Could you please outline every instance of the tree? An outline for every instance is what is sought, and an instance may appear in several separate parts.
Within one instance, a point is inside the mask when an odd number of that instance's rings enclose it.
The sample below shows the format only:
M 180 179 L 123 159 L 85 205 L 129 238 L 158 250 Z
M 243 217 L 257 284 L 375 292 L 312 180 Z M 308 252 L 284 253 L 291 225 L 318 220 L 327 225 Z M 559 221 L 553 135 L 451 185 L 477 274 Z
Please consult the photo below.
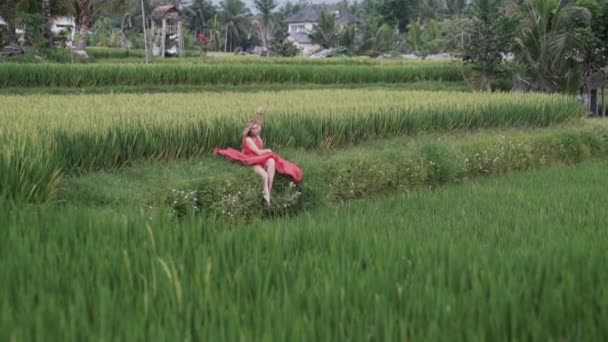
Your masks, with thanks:
M 365 22 L 362 28 L 362 38 L 361 51 L 367 51 L 372 52 L 376 51 L 381 52 L 387 52 L 393 48 L 394 40 L 393 33 L 394 35 L 394 29 L 390 24 L 384 23 L 382 17 L 375 15 L 371 15 Z
M 221 33 L 220 28 L 220 24 L 218 20 L 218 15 L 216 14 L 211 22 L 209 26 L 208 45 L 212 47 L 210 48 L 215 51 L 219 51 L 220 49 Z
M 105 0 L 62 0 L 65 7 L 75 18 L 75 29 L 74 29 L 76 40 L 75 45 L 75 49 L 79 50 L 83 50 L 86 48 L 90 31 L 99 13 L 102 12 L 118 13 L 122 14 L 125 10 L 127 8 L 136 4 L 137 0 L 115 0 L 111 1 Z
M 230 36 L 230 50 L 232 51 L 237 44 L 243 32 L 246 32 L 246 23 L 249 12 L 244 3 L 240 0 L 223 0 L 220 5 L 221 9 L 221 14 L 225 28 L 225 36 L 224 51 L 227 51 L 229 45 L 227 41 Z
M 270 48 L 276 27 L 274 13 L 272 12 L 276 6 L 275 0 L 255 0 L 254 4 L 259 13 L 258 17 L 255 21 L 254 24 L 258 38 L 263 46 L 267 56 L 269 56 L 270 52 Z
M 464 14 L 467 8 L 467 1 L 465 0 L 446 0 L 446 8 L 449 15 L 454 16 L 460 16 Z
M 48 27 L 48 23 L 47 18 L 38 12 L 39 13 L 22 13 L 19 19 L 19 23 L 25 28 L 24 38 L 23 36 L 24 41 L 27 45 L 32 46 L 39 50 L 46 45 L 46 40 L 44 35 L 45 27 Z
M 308 4 L 309 3 L 305 0 L 298 0 L 297 2 L 293 3 L 290 1 L 285 2 L 283 6 L 281 6 L 277 12 L 275 14 L 279 20 L 280 22 L 284 19 L 297 12 Z
M 186 8 L 184 12 L 186 18 L 186 22 L 185 26 L 196 36 L 201 33 L 208 29 L 214 17 L 217 13 L 217 10 L 213 4 L 208 0 L 195 0 L 192 5 Z
M 443 22 L 441 24 L 437 21 L 433 19 L 424 20 L 420 19 L 417 21 L 413 21 L 410 23 L 408 32 L 406 38 L 406 42 L 409 51 L 415 53 L 415 54 L 424 58 L 430 54 L 439 53 L 437 52 L 445 51 L 447 44 L 442 35 L 443 32 L 442 27 L 444 27 Z
M 23 26 L 26 31 L 25 33 L 26 43 L 35 45 L 41 47 L 44 45 L 51 46 L 51 39 L 50 20 L 51 14 L 63 14 L 67 13 L 64 5 L 63 0 L 0 0 L 0 13 L 7 22 L 8 26 L 9 39 L 14 39 L 16 26 Z M 35 36 L 41 38 L 34 41 L 29 39 Z
M 347 25 L 343 28 L 339 38 L 339 45 L 346 48 L 351 51 L 354 50 L 355 45 L 356 33 L 355 26 L 351 24 L 352 25 Z
M 442 0 L 421 0 L 418 6 L 417 11 L 418 19 L 426 26 L 429 21 L 439 19 L 439 14 L 444 11 L 443 3 Z
M 608 66 L 608 3 L 599 3 L 595 0 L 579 0 L 576 4 L 589 10 L 591 14 L 591 21 L 589 26 L 585 21 L 578 22 L 575 33 L 583 43 L 582 48 L 579 52 L 583 57 L 582 61 L 584 73 L 583 82 L 587 85 L 583 89 L 588 93 L 589 99 L 589 109 L 596 114 L 602 108 L 598 108 L 598 90 L 591 86 L 592 79 L 596 77 L 596 73 L 601 69 Z
M 312 42 L 321 46 L 324 48 L 329 48 L 336 47 L 339 43 L 340 37 L 340 33 L 336 24 L 335 14 L 327 11 L 323 11 L 321 14 L 320 22 L 314 26 L 312 31 L 309 35 Z
M 289 57 L 295 56 L 299 53 L 299 49 L 292 42 L 287 40 L 288 35 L 288 24 L 284 22 L 286 18 L 298 11 L 304 6 L 303 0 L 301 0 L 294 4 L 288 1 L 274 13 L 275 21 L 275 28 L 271 44 L 272 50 L 282 56 Z
M 411 19 L 416 17 L 416 2 L 413 0 L 378 0 L 377 2 L 373 2 L 374 6 L 374 12 L 375 12 L 382 16 L 385 22 L 389 24 L 398 26 L 399 32 L 405 32 Z
M 84 50 L 87 45 L 89 33 L 93 25 L 95 19 L 93 15 L 95 9 L 94 4 L 94 0 L 72 0 L 70 2 L 72 11 L 75 17 L 75 28 L 74 30 L 76 39 L 75 46 L 76 50 Z
M 53 39 L 50 27 L 51 15 L 51 7 L 50 0 L 42 0 L 42 10 L 44 18 L 44 37 L 47 42 L 48 46 L 51 48 Z
M 503 61 L 503 55 L 510 52 L 517 26 L 517 18 L 506 16 L 500 4 L 499 0 L 477 0 L 473 6 L 473 14 L 468 25 L 466 26 L 463 39 L 464 43 L 460 52 L 461 56 L 466 63 L 473 66 L 473 69 L 480 73 L 480 80 L 481 88 L 485 90 L 491 90 L 491 83 L 494 78 L 498 68 Z
M 408 26 L 408 31 L 407 35 L 406 42 L 409 47 L 411 52 L 413 52 L 418 55 L 420 52 L 422 44 L 422 26 L 416 21 L 412 21 Z
M 526 83 L 530 89 L 544 92 L 575 91 L 580 87 L 582 75 L 582 68 L 580 51 L 584 51 L 585 43 L 576 29 L 582 22 L 586 26 L 590 24 L 591 15 L 588 9 L 573 5 L 563 6 L 560 0 L 528 0 L 520 7 L 518 12 L 522 19 L 522 25 L 521 34 L 516 41 L 515 57 L 524 68 L 519 74 L 520 80 Z
M 13 33 L 18 20 L 19 14 L 23 9 L 21 8 L 25 5 L 27 7 L 34 7 L 33 4 L 30 4 L 29 1 L 9 0 L 0 1 L 0 13 L 2 17 L 7 21 L 9 34 Z
M 591 20 L 590 24 L 584 20 L 578 24 L 577 31 L 585 43 L 582 52 L 584 60 L 583 62 L 586 68 L 597 66 L 601 68 L 608 65 L 608 2 L 599 3 L 595 0 L 584 0 L 577 2 L 577 5 L 585 8 L 591 12 Z M 577 21 L 577 18 L 572 19 Z

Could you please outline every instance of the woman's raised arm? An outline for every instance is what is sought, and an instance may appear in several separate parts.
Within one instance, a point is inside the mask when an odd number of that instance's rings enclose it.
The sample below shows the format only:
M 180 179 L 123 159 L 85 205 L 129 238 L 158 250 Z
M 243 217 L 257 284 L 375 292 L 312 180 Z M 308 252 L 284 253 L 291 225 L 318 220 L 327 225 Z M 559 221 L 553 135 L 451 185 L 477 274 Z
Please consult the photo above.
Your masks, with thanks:
M 256 109 L 257 117 L 257 123 L 261 128 L 263 124 L 264 114 L 264 110 L 262 106 L 258 106 Z

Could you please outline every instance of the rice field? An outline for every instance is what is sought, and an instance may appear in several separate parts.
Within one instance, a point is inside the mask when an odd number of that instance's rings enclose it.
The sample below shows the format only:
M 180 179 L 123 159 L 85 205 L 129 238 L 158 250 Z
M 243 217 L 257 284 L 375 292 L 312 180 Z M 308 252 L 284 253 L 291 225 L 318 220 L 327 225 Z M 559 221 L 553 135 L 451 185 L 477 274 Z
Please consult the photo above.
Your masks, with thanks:
M 608 280 L 607 192 L 606 161 L 577 166 L 516 175 L 432 191 L 417 192 L 383 200 L 365 201 L 317 210 L 297 217 L 227 229 L 224 222 L 194 219 L 180 224 L 160 216 L 148 221 L 97 210 L 67 207 L 38 209 L 1 204 L 4 226 L 0 233 L 0 340 L 316 340 L 606 340 L 608 332 L 604 323 L 608 318 L 608 290 L 602 284 Z
M 186 59 L 157 61 L 147 66 L 136 64 L 139 51 L 90 50 L 94 57 L 114 60 L 87 64 L 0 64 L 0 93 L 25 91 L 24 95 L 0 95 L 0 341 L 55 340 L 399 340 L 607 340 L 608 292 L 602 285 L 608 280 L 607 192 L 608 123 L 586 119 L 584 107 L 572 96 L 558 95 L 441 91 L 435 87 L 446 82 L 462 85 L 461 66 L 454 63 L 353 60 L 264 59 L 223 55 L 203 60 L 192 53 Z M 210 155 L 215 146 L 240 146 L 242 124 L 254 117 L 257 104 L 267 108 L 262 135 L 267 146 L 305 167 L 304 184 L 296 186 L 279 177 L 274 203 L 283 204 L 281 185 L 305 199 L 297 208 L 262 208 L 261 200 L 259 179 L 249 170 Z M 256 220 L 232 220 L 220 215 L 173 215 L 178 202 L 165 193 L 173 187 L 173 197 L 187 195 L 185 206 L 201 211 L 192 202 L 193 189 L 217 213 L 255 210 Z M 399 89 L 429 83 L 433 91 Z M 173 88 L 172 93 L 145 93 L 155 87 Z M 95 89 L 100 94 L 74 94 Z M 303 84 L 314 89 L 295 89 Z M 165 206 L 155 211 L 148 205 Z
M 239 146 L 242 124 L 252 117 L 251 111 L 258 103 L 268 108 L 264 136 L 272 147 L 317 148 L 335 147 L 373 139 L 424 132 L 506 127 L 542 127 L 579 118 L 583 114 L 581 105 L 571 97 L 561 96 L 498 94 L 490 96 L 474 93 L 346 90 L 322 91 L 301 91 L 246 93 L 162 95 L 105 95 L 27 96 L 28 106 L 23 106 L 23 96 L 1 96 L 0 116 L 4 119 L 0 125 L 0 193 L 29 200 L 44 202 L 51 198 L 62 175 L 66 173 L 113 169 L 137 160 L 171 160 L 208 154 L 217 146 Z
M 444 64 L 424 64 L 376 66 L 328 65 L 323 67 L 311 65 L 251 64 L 225 64 L 209 65 L 167 64 L 153 65 L 117 64 L 25 64 L 1 63 L 0 68 L 0 87 L 34 87 L 45 86 L 80 87 L 122 85 L 138 85 L 153 84 L 157 85 L 190 84 L 200 85 L 209 84 L 288 83 L 338 84 L 377 83 L 397 83 L 434 80 L 439 81 L 462 81 L 461 69 L 458 65 Z
M 0 110 L 2 117 L 2 136 L 9 136 L 11 132 L 28 132 L 31 137 L 44 130 L 64 129 L 71 132 L 104 131 L 113 127 L 137 127 L 141 125 L 185 128 L 200 123 L 211 125 L 220 121 L 226 126 L 235 126 L 235 132 L 240 131 L 243 123 L 255 116 L 254 110 L 256 105 L 263 105 L 266 109 L 266 123 L 265 134 L 282 143 L 290 136 L 298 136 L 298 130 L 311 129 L 309 133 L 315 136 L 324 136 L 312 130 L 322 132 L 326 124 L 332 124 L 334 132 L 339 133 L 345 127 L 350 127 L 361 136 L 364 132 L 409 133 L 437 129 L 468 129 L 507 126 L 543 126 L 578 118 L 583 115 L 583 108 L 577 100 L 569 96 L 534 94 L 518 94 L 498 93 L 494 94 L 447 92 L 354 89 L 348 90 L 335 89 L 331 91 L 318 90 L 273 91 L 253 93 L 230 92 L 221 94 L 211 93 L 187 94 L 120 94 L 55 96 L 35 95 L 26 97 L 9 95 L 0 97 L 4 105 Z M 293 145 L 301 147 L 310 147 L 304 141 L 296 140 Z M 348 142 L 348 137 L 334 134 L 334 139 Z M 220 131 L 219 135 L 225 135 L 227 127 L 213 126 Z

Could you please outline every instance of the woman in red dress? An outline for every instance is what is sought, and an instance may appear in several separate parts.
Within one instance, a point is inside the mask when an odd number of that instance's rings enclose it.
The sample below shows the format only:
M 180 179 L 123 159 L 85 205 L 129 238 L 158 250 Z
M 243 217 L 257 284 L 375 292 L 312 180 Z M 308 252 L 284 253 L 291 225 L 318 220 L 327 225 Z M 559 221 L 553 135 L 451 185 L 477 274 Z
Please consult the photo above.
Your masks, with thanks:
M 302 171 L 297 165 L 283 159 L 269 149 L 265 149 L 263 142 L 259 136 L 260 131 L 262 126 L 264 113 L 261 107 L 257 107 L 257 112 L 258 116 L 256 121 L 251 121 L 246 124 L 243 132 L 242 147 L 242 152 L 231 148 L 224 149 L 216 148 L 214 152 L 219 154 L 230 160 L 242 163 L 242 164 L 252 166 L 253 170 L 263 178 L 263 192 L 265 201 L 269 205 L 271 201 L 271 193 L 274 180 L 275 172 L 289 176 L 297 183 L 301 182 L 302 178 Z

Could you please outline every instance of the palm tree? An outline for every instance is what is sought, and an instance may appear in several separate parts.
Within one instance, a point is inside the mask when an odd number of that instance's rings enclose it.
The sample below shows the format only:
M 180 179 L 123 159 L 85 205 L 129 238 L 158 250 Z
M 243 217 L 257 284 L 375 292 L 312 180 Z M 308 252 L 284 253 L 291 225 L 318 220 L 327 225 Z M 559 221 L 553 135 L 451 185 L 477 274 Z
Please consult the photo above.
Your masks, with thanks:
M 231 51 L 233 50 L 236 38 L 237 42 L 241 35 L 245 30 L 245 24 L 247 19 L 248 11 L 244 3 L 240 0 L 223 0 L 220 5 L 222 10 L 221 14 L 222 16 L 225 27 L 225 40 L 224 51 L 227 52 L 229 34 L 230 36 L 230 43 Z
M 52 36 L 50 28 L 51 12 L 50 7 L 51 9 L 51 5 L 50 0 L 42 0 L 42 10 L 44 18 L 44 35 L 45 39 L 47 42 L 49 47 L 53 46 L 52 45 Z
M 208 28 L 210 19 L 213 18 L 216 13 L 216 10 L 211 2 L 207 0 L 195 0 L 193 4 L 185 9 L 185 13 L 187 18 L 187 22 L 186 25 L 190 31 L 197 35 L 202 32 L 207 28 Z
M 363 35 L 363 43 L 362 50 L 371 50 L 385 52 L 392 49 L 394 41 L 394 33 L 395 29 L 388 24 L 383 22 L 382 18 L 376 17 L 371 17 L 365 24 Z
M 584 44 L 575 33 L 574 27 L 577 23 L 590 21 L 590 13 L 587 9 L 572 5 L 563 6 L 561 0 L 527 0 L 519 9 L 522 19 L 522 28 L 521 35 L 516 41 L 516 58 L 523 65 L 524 69 L 519 76 L 533 91 L 552 92 L 577 89 L 580 85 L 582 75 L 581 64 L 577 62 L 575 54 L 577 50 L 582 50 Z
M 220 45 L 221 35 L 220 28 L 219 30 L 220 25 L 218 22 L 218 16 L 216 13 L 213 20 L 210 24 L 209 31 L 209 43 L 208 43 L 212 50 L 217 51 L 221 50 L 220 49 Z
M 256 8 L 259 12 L 259 17 L 255 20 L 254 24 L 258 38 L 261 42 L 266 52 L 266 55 L 269 56 L 270 52 L 270 47 L 276 28 L 274 15 L 272 11 L 276 6 L 275 0 L 255 0 L 254 4 Z
M 321 14 L 320 22 L 314 26 L 312 31 L 309 35 L 312 42 L 321 46 L 324 48 L 331 48 L 337 46 L 339 42 L 340 34 L 336 22 L 334 14 L 326 11 L 323 11 Z
M 442 1 L 438 0 L 421 0 L 418 6 L 418 13 L 420 22 L 425 25 L 431 20 L 438 19 L 438 14 L 443 11 L 444 7 Z
M 463 15 L 467 8 L 467 1 L 465 0 L 446 0 L 446 8 L 448 13 L 453 16 L 459 16 Z
M 74 30 L 76 39 L 75 46 L 75 50 L 85 50 L 87 43 L 90 29 L 92 28 L 94 21 L 94 0 L 71 0 L 69 2 L 70 8 L 75 17 L 75 26 Z
M 420 52 L 422 44 L 422 25 L 418 21 L 412 20 L 408 26 L 408 31 L 407 35 L 406 42 L 412 52 L 417 55 L 420 55 Z

